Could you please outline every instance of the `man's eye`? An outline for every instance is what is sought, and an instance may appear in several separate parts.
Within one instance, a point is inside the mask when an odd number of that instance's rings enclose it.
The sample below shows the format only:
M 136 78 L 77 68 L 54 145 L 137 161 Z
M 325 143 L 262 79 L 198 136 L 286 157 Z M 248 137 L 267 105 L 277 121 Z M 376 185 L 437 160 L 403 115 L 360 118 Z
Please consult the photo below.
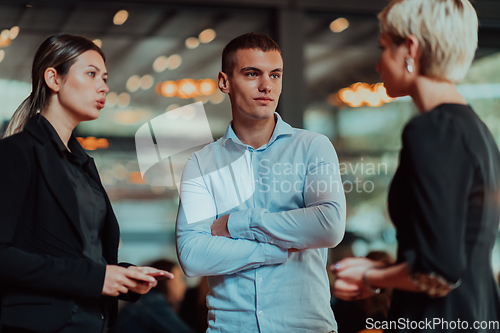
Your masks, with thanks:
M 257 75 L 255 72 L 249 72 L 245 74 L 248 76 L 253 77 Z
M 272 74 L 271 77 L 275 79 L 277 79 L 281 77 L 281 75 L 279 74 Z
M 94 77 L 95 77 L 96 73 L 94 72 L 89 72 L 88 75 Z

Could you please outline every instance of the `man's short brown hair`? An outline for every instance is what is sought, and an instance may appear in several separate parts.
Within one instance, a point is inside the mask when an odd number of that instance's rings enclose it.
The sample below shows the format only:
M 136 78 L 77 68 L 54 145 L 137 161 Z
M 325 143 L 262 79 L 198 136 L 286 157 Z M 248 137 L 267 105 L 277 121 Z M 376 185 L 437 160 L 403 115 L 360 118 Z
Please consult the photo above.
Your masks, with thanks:
M 235 55 L 238 50 L 243 49 L 253 49 L 260 50 L 264 52 L 273 51 L 278 51 L 281 55 L 281 51 L 278 45 L 274 40 L 267 36 L 262 34 L 254 33 L 247 33 L 242 35 L 235 38 L 228 43 L 223 50 L 222 55 L 222 71 L 228 75 L 232 76 L 235 64 Z

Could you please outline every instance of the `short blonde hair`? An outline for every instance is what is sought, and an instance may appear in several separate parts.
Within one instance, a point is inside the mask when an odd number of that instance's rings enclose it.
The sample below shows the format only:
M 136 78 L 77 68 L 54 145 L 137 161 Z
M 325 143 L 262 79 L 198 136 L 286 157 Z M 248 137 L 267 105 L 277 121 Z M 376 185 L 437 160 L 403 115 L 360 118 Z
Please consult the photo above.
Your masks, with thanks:
M 477 45 L 478 22 L 477 15 L 469 0 L 393 0 L 378 16 L 382 33 L 387 33 L 395 44 L 400 45 L 410 35 L 414 35 L 419 41 L 421 75 L 436 79 L 457 82 L 464 78 L 473 60 Z

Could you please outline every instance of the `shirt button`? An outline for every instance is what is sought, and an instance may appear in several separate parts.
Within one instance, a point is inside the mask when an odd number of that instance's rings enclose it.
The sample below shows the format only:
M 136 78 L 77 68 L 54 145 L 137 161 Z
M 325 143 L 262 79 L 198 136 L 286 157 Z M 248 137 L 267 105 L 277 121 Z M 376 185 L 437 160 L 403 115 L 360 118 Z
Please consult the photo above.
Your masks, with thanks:
M 261 278 L 259 278 L 258 281 L 260 283 L 264 280 Z
M 257 184 L 259 182 L 257 178 L 255 181 Z
M 105 318 L 103 314 L 101 314 L 101 319 L 104 320 Z
M 259 311 L 258 313 L 259 315 L 263 315 L 263 311 Z

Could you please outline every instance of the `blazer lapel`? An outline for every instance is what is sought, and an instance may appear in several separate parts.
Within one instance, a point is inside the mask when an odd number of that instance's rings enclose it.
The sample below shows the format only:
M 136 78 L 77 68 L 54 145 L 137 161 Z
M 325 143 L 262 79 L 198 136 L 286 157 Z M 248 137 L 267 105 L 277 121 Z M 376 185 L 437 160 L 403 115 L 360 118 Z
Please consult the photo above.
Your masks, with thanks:
M 58 154 L 56 149 L 50 141 L 41 146 L 35 146 L 35 155 L 39 163 L 39 167 L 48 187 L 60 205 L 62 210 L 64 211 L 77 230 L 81 241 L 83 243 L 81 226 L 79 220 L 77 200 L 75 192 L 71 185 L 71 182 L 64 167 L 61 162 L 61 158 Z

